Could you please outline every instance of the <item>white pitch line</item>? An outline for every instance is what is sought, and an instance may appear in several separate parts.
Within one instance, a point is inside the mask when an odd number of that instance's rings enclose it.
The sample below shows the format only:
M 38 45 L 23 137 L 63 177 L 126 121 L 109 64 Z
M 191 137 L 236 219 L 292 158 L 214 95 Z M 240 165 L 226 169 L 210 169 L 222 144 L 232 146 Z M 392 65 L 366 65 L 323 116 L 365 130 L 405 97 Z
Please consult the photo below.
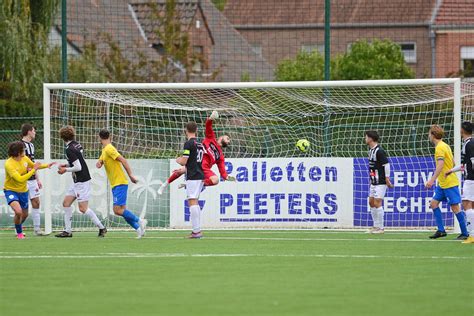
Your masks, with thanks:
M 436 241 L 428 239 L 418 239 L 374 238 L 308 238 L 286 237 L 219 237 L 205 236 L 202 240 L 251 240 L 274 241 L 363 241 L 386 242 L 429 242 L 433 243 L 444 242 L 456 242 L 460 243 L 460 241 L 452 239 L 453 240 L 436 240 Z M 175 240 L 186 240 L 185 236 L 146 236 L 141 240 L 152 239 Z M 130 239 L 133 237 L 115 236 L 108 236 L 104 239 Z M 97 237 L 87 236 L 85 237 L 78 237 L 81 239 L 98 239 Z
M 474 257 L 450 256 L 395 256 L 373 255 L 357 255 L 335 254 L 259 254 L 243 254 L 239 253 L 231 254 L 226 253 L 220 254 L 211 253 L 207 254 L 195 254 L 173 253 L 114 253 L 92 254 L 83 254 L 71 253 L 59 255 L 55 254 L 33 255 L 0 255 L 0 259 L 93 259 L 98 258 L 102 259 L 111 258 L 181 258 L 185 257 L 189 258 L 220 257 L 252 257 L 259 258 L 271 257 L 294 258 L 317 258 L 356 259 L 390 259 L 413 260 L 473 260 Z

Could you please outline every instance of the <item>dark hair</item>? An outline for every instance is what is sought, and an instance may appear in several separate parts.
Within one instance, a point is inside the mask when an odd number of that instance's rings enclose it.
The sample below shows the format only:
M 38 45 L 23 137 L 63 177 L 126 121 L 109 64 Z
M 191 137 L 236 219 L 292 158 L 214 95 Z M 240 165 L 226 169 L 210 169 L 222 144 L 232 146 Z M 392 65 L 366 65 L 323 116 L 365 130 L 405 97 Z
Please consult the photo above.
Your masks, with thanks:
M 59 130 L 60 138 L 64 141 L 66 142 L 74 140 L 75 136 L 75 129 L 71 126 L 65 126 Z
M 430 127 L 430 134 L 437 139 L 442 139 L 444 135 L 444 129 L 440 126 L 435 124 Z
M 371 138 L 374 142 L 378 142 L 379 138 L 379 136 L 378 132 L 373 130 L 368 130 L 370 131 L 366 131 L 365 134 L 367 137 Z
M 196 122 L 192 121 L 186 124 L 186 129 L 188 133 L 196 133 L 197 129 L 197 125 Z
M 23 125 L 22 123 L 21 130 L 21 136 L 23 137 L 27 135 L 29 131 L 33 131 L 31 130 L 35 129 L 34 125 L 30 123 L 24 123 Z
M 102 129 L 99 133 L 99 137 L 103 140 L 109 139 L 110 137 L 110 132 L 108 130 L 104 129 Z
M 474 125 L 474 124 L 468 121 L 466 121 L 462 123 L 461 127 L 467 134 L 471 134 L 473 133 Z
M 19 141 L 17 141 L 15 142 L 9 143 L 8 148 L 8 156 L 11 157 L 18 157 L 20 154 L 24 152 L 24 146 L 23 142 Z

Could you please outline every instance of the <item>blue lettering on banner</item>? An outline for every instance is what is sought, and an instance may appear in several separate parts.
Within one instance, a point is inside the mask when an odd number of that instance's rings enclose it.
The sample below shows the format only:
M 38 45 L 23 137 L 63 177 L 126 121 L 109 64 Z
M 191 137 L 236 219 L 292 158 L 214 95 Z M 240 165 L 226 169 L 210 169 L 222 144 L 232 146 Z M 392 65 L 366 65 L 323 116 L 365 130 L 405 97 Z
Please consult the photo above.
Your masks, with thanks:
M 242 166 L 236 161 L 226 161 L 225 166 L 227 173 L 234 175 L 241 185 L 238 192 L 228 191 L 219 193 L 219 217 L 221 222 L 338 222 L 337 213 L 339 209 L 338 204 L 337 192 L 329 192 L 325 186 L 314 186 L 315 183 L 323 184 L 338 181 L 338 172 L 337 167 L 324 165 L 316 165 L 318 160 L 300 160 L 296 159 L 292 161 L 286 160 L 278 165 L 278 159 L 257 159 L 248 161 Z M 307 187 L 308 192 L 291 191 L 291 183 L 304 183 Z M 190 220 L 189 208 L 185 202 L 185 222 Z M 272 183 L 284 184 L 285 189 L 278 189 L 278 185 L 270 190 Z M 253 183 L 259 186 L 249 186 L 248 192 L 244 184 Z M 201 209 L 205 204 L 200 201 Z
M 233 196 L 230 194 L 221 194 L 220 199 L 220 214 L 225 214 L 225 209 L 233 204 Z
M 244 215 L 250 214 L 250 208 L 247 207 L 250 205 L 250 194 L 237 194 L 237 214 Z
M 301 204 L 301 198 L 302 194 L 297 193 L 295 194 L 289 194 L 289 214 L 301 214 L 302 212 L 301 208 L 300 210 Z
M 318 206 L 320 202 L 320 196 L 317 194 L 307 194 L 306 197 L 306 214 L 312 214 L 314 211 L 314 214 L 321 214 L 321 213 Z
M 280 214 L 281 212 L 281 200 L 285 199 L 285 194 L 281 193 L 275 193 L 270 194 L 270 199 L 273 199 L 275 204 L 275 214 Z
M 283 172 L 281 168 L 279 167 L 273 167 L 270 172 L 270 177 L 272 181 L 277 182 L 281 181 L 282 179 Z
M 291 162 L 286 165 L 286 167 L 275 166 L 269 169 L 267 167 L 267 161 L 252 161 L 252 167 L 240 166 L 236 167 L 234 172 L 234 164 L 229 161 L 225 161 L 225 167 L 228 174 L 235 174 L 237 182 L 269 182 L 267 181 L 278 182 L 283 181 L 294 182 L 297 180 L 300 182 L 308 182 L 308 178 L 310 182 L 319 182 L 323 180 L 326 182 L 338 182 L 338 171 L 336 167 L 332 166 L 326 166 L 323 170 L 318 166 L 311 165 L 307 167 L 306 162 L 301 162 L 296 166 Z
M 429 203 L 434 193 L 433 189 L 427 190 L 424 186 L 435 170 L 435 166 L 433 157 L 389 157 L 391 168 L 391 180 L 395 187 L 391 189 L 387 189 L 387 193 L 384 200 L 385 220 L 385 226 L 418 227 L 428 227 L 435 226 L 435 220 L 429 207 Z M 354 163 L 353 180 L 354 178 L 353 189 L 354 195 L 353 199 L 354 209 L 354 226 L 370 226 L 373 224 L 369 210 L 368 202 L 369 188 L 370 186 L 369 181 L 368 162 L 367 158 L 355 158 Z M 451 226 L 454 224 L 454 218 L 452 212 L 448 211 L 446 207 L 446 203 L 442 203 L 443 217 L 446 225 Z
M 267 208 L 266 210 L 267 204 L 267 200 L 266 202 L 267 196 L 267 194 L 255 194 L 254 198 L 255 200 L 255 214 L 259 215 L 262 214 L 267 214 L 268 212 Z

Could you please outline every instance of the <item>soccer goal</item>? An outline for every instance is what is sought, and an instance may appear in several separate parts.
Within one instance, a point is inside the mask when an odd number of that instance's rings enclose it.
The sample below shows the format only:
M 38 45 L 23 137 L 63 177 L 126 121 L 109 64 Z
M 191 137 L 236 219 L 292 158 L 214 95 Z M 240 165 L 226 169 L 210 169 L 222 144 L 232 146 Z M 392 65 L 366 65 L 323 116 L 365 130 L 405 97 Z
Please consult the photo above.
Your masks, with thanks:
M 44 160 L 65 161 L 64 145 L 57 132 L 64 125 L 74 125 L 78 140 L 83 146 L 93 180 L 91 206 L 109 228 L 128 228 L 123 219 L 113 215 L 110 190 L 104 170 L 94 167 L 102 149 L 97 137 L 100 129 L 109 128 L 115 146 L 130 163 L 140 182 L 129 187 L 128 208 L 148 221 L 151 228 L 183 228 L 189 225 L 189 215 L 183 190 L 178 190 L 178 179 L 161 196 L 156 191 L 175 166 L 174 159 L 178 156 L 185 141 L 184 124 L 192 120 L 199 124 L 198 136 L 203 137 L 205 120 L 213 110 L 219 110 L 219 118 L 214 124 L 216 135 L 228 134 L 232 143 L 225 151 L 227 171 L 237 178 L 237 182 L 223 182 L 206 189 L 201 196 L 204 228 L 364 228 L 372 225 L 368 204 L 369 177 L 368 168 L 368 148 L 364 141 L 364 131 L 375 130 L 381 135 L 380 143 L 387 153 L 391 164 L 391 178 L 395 187 L 387 192 L 384 202 L 386 227 L 404 229 L 432 229 L 434 220 L 428 204 L 433 192 L 424 188 L 424 184 L 434 169 L 433 148 L 428 139 L 428 131 L 431 124 L 440 124 L 446 132 L 444 140 L 453 148 L 456 163 L 460 162 L 460 125 L 462 119 L 472 118 L 472 86 L 463 88 L 460 79 L 424 79 L 369 81 L 225 83 L 141 84 L 44 84 Z M 46 231 L 61 229 L 63 224 L 62 199 L 71 181 L 71 174 L 59 175 L 51 169 L 47 174 L 44 186 L 44 202 Z M 90 223 L 79 214 L 76 207 L 73 218 L 73 229 L 90 229 Z M 301 139 L 307 139 L 311 145 L 307 151 L 302 151 L 294 145 Z M 447 226 L 454 226 L 453 215 L 444 206 L 443 210 Z M 470 100 L 462 109 L 463 96 Z

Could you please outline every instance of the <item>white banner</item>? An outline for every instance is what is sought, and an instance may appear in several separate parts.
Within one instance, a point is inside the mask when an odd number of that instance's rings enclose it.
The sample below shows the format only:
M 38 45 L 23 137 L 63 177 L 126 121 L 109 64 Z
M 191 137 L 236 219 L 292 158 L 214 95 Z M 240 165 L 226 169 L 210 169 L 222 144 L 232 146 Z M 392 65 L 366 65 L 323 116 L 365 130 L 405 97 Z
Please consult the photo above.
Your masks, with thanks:
M 237 178 L 236 182 L 220 182 L 217 186 L 208 187 L 201 193 L 200 202 L 202 210 L 202 228 L 249 227 L 306 227 L 310 228 L 323 227 L 353 227 L 353 158 L 274 158 L 268 159 L 260 158 L 258 159 L 232 159 L 226 162 L 227 171 Z M 187 206 L 185 189 L 178 189 L 180 181 L 176 181 L 171 184 L 170 191 L 170 224 L 172 228 L 179 228 L 190 227 L 189 210 Z M 171 159 L 170 164 L 170 170 L 176 169 L 178 165 Z M 214 171 L 218 175 L 217 167 Z
M 136 184 L 129 184 L 127 205 L 130 210 L 141 217 L 147 218 L 150 227 L 166 227 L 168 224 L 168 217 L 169 201 L 167 195 L 159 196 L 157 191 L 163 180 L 164 182 L 169 174 L 169 161 L 162 159 L 129 159 L 129 163 L 133 171 L 139 182 Z M 97 169 L 95 165 L 97 161 L 96 159 L 86 159 L 92 180 L 91 197 L 89 205 L 101 219 L 109 217 L 114 220 L 112 207 L 110 187 L 107 185 L 108 181 L 105 172 L 105 168 Z M 57 227 L 62 226 L 63 212 L 62 202 L 67 191 L 72 183 L 72 178 L 70 172 L 63 175 L 57 174 L 57 167 L 55 166 L 48 170 L 39 170 L 38 175 L 41 180 L 45 180 L 45 173 L 50 173 L 51 177 L 51 210 L 53 221 L 53 227 Z M 0 227 L 7 226 L 11 226 L 13 214 L 13 212 L 7 204 L 4 196 L 3 187 L 5 176 L 4 166 L 5 160 L 0 160 Z M 74 209 L 73 214 L 79 214 L 76 202 L 72 205 Z M 41 213 L 44 213 L 44 204 L 41 208 Z M 60 163 L 65 163 L 67 160 L 59 160 Z M 39 198 L 43 201 L 44 197 Z

